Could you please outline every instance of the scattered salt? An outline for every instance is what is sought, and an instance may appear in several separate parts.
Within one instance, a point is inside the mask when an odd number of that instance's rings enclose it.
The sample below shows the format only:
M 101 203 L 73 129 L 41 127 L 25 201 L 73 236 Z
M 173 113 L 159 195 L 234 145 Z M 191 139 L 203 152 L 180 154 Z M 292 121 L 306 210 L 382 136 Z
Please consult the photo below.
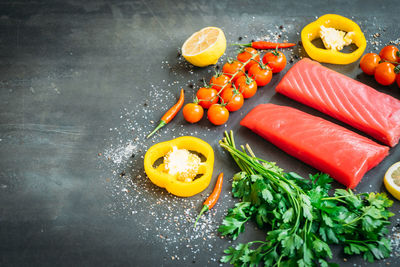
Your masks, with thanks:
M 121 164 L 123 161 L 127 159 L 134 153 L 137 146 L 133 144 L 129 143 L 128 145 L 120 145 L 115 148 L 111 148 L 107 150 L 103 153 L 105 157 L 110 159 L 113 163 L 117 164 Z M 122 140 L 120 140 L 120 143 L 122 143 Z
M 396 222 L 393 222 L 393 225 L 392 230 L 389 236 L 391 243 L 392 250 L 391 257 L 400 257 L 400 218 L 397 218 Z
M 211 126 L 202 129 L 193 133 L 192 128 L 183 127 L 183 122 L 176 118 L 166 127 L 156 133 L 152 140 L 145 140 L 146 135 L 152 131 L 154 127 L 151 123 L 161 115 L 161 111 L 154 111 L 154 107 L 161 106 L 171 106 L 176 99 L 178 91 L 177 84 L 187 85 L 186 91 L 188 95 L 194 96 L 197 90 L 202 84 L 200 75 L 179 53 L 176 60 L 163 60 L 160 68 L 169 70 L 170 79 L 152 82 L 142 99 L 147 99 L 143 107 L 137 108 L 137 102 L 133 99 L 128 100 L 121 109 L 119 126 L 110 128 L 110 137 L 106 141 L 106 147 L 102 153 L 100 167 L 104 169 L 104 182 L 107 190 L 111 196 L 110 202 L 106 207 L 109 215 L 134 221 L 139 233 L 138 238 L 145 241 L 151 238 L 156 238 L 163 246 L 166 254 L 173 255 L 169 260 L 194 260 L 205 253 L 210 254 L 210 262 L 217 262 L 223 248 L 216 247 L 217 229 L 220 223 L 216 218 L 221 218 L 227 211 L 222 209 L 219 203 L 211 210 L 202 216 L 197 225 L 197 229 L 193 229 L 194 220 L 202 206 L 203 198 L 178 198 L 155 186 L 148 180 L 143 170 L 143 159 L 145 151 L 162 135 L 176 137 L 174 133 L 179 132 L 179 136 L 186 135 L 194 135 L 201 138 L 209 136 L 210 131 L 214 133 L 219 130 Z M 301 26 L 295 20 L 285 21 L 285 26 L 265 24 L 259 24 L 260 31 L 254 31 L 250 28 L 247 35 L 243 35 L 241 42 L 245 43 L 254 40 L 265 40 L 278 42 L 299 40 Z M 301 44 L 283 51 L 288 59 L 289 66 L 302 58 L 303 50 Z M 392 254 L 396 257 L 400 256 L 400 228 L 393 227 L 391 235 Z M 384 34 L 375 32 L 368 36 L 370 45 L 381 48 Z M 232 206 L 235 202 L 229 193 L 220 197 L 225 202 L 223 206 Z M 235 42 L 239 36 L 230 32 L 225 31 L 227 37 L 232 36 L 228 42 Z M 233 56 L 234 50 L 227 52 L 219 61 L 219 65 L 226 61 L 227 55 Z M 240 27 L 244 21 L 239 17 L 236 27 Z M 201 75 L 210 76 L 211 67 Z M 228 237 L 225 241 L 227 248 L 232 242 Z M 400 38 L 389 43 L 400 44 Z M 119 176 L 123 170 L 125 175 Z M 189 256 L 180 257 L 176 254 Z M 188 70 L 183 74 L 182 69 Z M 137 86 L 134 90 L 141 90 Z M 203 77 L 207 80 L 211 77 Z

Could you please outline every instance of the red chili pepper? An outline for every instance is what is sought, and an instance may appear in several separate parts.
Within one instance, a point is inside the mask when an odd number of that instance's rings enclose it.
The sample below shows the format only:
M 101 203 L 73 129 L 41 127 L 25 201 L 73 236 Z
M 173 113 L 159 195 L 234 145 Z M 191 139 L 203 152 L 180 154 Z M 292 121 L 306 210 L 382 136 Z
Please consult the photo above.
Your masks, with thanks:
M 196 227 L 196 225 L 199 219 L 203 213 L 209 210 L 214 207 L 214 206 L 218 200 L 222 189 L 223 179 L 223 173 L 220 173 L 218 177 L 213 191 L 208 198 L 204 201 L 202 210 L 200 212 L 195 222 L 194 227 Z
M 270 49 L 283 48 L 287 48 L 292 47 L 296 45 L 295 43 L 279 43 L 264 41 L 256 41 L 251 43 L 245 44 L 236 44 L 238 45 L 246 47 L 252 47 L 256 49 Z
M 169 109 L 163 116 L 160 121 L 160 122 L 156 128 L 145 138 L 147 138 L 151 137 L 154 133 L 171 121 L 176 115 L 182 107 L 184 102 L 184 91 L 182 88 L 181 91 L 179 99 L 176 104 Z

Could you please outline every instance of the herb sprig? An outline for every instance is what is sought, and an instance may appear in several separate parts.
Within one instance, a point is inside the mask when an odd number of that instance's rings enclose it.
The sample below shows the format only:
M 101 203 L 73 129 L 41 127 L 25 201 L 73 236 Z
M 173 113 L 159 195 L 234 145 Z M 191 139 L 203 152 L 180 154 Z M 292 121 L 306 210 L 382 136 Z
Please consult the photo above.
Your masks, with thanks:
M 350 190 L 336 189 L 333 196 L 329 195 L 332 179 L 326 174 L 310 175 L 308 180 L 295 173 L 286 173 L 275 164 L 256 157 L 249 146 L 241 146 L 241 150 L 236 149 L 232 131 L 228 135 L 225 131 L 225 138 L 220 141 L 220 145 L 229 152 L 242 171 L 234 175 L 232 185 L 233 196 L 242 200 L 230 209 L 218 230 L 223 235 L 229 235 L 235 240 L 240 233 L 244 232 L 246 222 L 254 219 L 259 228 L 267 232 L 265 240 L 255 241 L 229 248 L 224 251 L 226 255 L 220 261 L 228 262 L 236 266 L 256 266 L 262 263 L 266 266 L 337 266 L 337 264 L 328 262 L 327 258 L 332 259 L 332 253 L 329 244 L 338 244 L 344 247 L 344 254 L 362 254 L 365 259 L 371 262 L 388 257 L 391 251 L 390 242 L 386 237 L 388 230 L 386 226 L 390 223 L 388 218 L 394 215 L 387 209 L 393 204 L 384 193 L 368 193 L 355 194 Z

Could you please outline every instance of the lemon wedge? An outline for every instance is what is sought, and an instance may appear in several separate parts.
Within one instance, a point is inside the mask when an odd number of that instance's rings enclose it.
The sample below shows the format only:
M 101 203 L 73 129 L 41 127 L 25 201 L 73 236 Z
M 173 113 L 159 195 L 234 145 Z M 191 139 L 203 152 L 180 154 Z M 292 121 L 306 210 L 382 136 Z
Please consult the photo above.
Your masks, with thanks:
M 384 184 L 386 188 L 396 199 L 400 200 L 400 162 L 397 162 L 390 167 L 385 174 L 384 179 Z
M 184 43 L 182 47 L 182 54 L 185 59 L 192 64 L 199 67 L 202 67 L 214 64 L 216 64 L 218 60 L 224 53 L 226 49 L 226 40 L 225 36 L 223 32 L 220 28 L 214 27 L 206 27 L 195 33 L 190 36 Z

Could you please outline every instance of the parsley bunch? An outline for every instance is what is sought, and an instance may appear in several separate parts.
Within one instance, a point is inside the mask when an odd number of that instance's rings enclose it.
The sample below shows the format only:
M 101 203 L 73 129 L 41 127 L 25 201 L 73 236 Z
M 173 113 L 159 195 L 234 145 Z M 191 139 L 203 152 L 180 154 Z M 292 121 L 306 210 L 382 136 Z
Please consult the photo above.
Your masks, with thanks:
M 240 150 L 235 147 L 232 130 L 229 134 L 225 131 L 225 138 L 220 141 L 220 145 L 229 152 L 242 171 L 233 176 L 232 190 L 233 196 L 242 200 L 230 209 L 218 230 L 223 235 L 230 235 L 235 240 L 244 230 L 244 224 L 250 219 L 255 220 L 260 229 L 266 230 L 266 240 L 254 241 L 228 248 L 224 251 L 227 255 L 222 258 L 221 262 L 228 262 L 236 266 L 256 266 L 262 263 L 266 266 L 337 266 L 337 264 L 328 262 L 327 258 L 332 258 L 332 253 L 329 244 L 338 244 L 343 246 L 345 254 L 363 254 L 364 259 L 372 262 L 376 259 L 382 259 L 389 256 L 391 251 L 390 242 L 385 236 L 388 232 L 386 225 L 390 224 L 388 218 L 394 215 L 386 209 L 393 204 L 384 193 L 369 193 L 355 194 L 350 190 L 336 189 L 333 196 L 329 196 L 332 179 L 326 174 L 310 175 L 309 179 L 305 179 L 294 173 L 286 173 L 275 164 L 256 157 L 248 145 Z

